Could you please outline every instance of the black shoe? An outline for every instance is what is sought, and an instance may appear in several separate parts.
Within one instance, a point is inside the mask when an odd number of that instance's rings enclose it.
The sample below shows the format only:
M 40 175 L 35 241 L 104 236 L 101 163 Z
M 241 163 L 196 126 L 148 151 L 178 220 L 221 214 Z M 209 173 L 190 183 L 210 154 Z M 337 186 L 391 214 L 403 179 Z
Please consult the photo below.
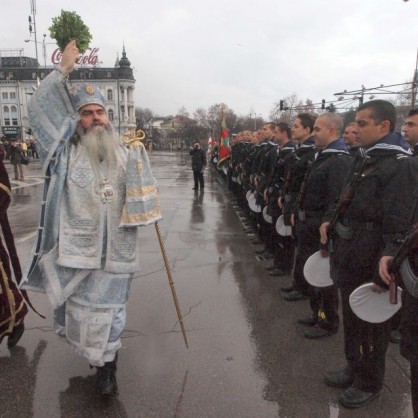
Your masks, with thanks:
M 399 330 L 400 329 L 395 329 L 397 330 L 393 330 L 390 334 L 390 336 L 389 338 L 390 342 L 398 344 L 401 342 L 401 334 Z
M 7 344 L 8 348 L 10 348 L 15 347 L 21 338 L 23 334 L 25 329 L 23 319 L 22 322 L 18 325 L 14 327 L 12 333 L 9 335 Z
M 111 362 L 106 362 L 103 367 L 97 367 L 97 373 L 96 390 L 98 395 L 103 396 L 111 396 L 117 394 L 116 368 L 116 360 Z
M 254 240 L 250 241 L 250 244 L 253 245 L 258 245 L 262 244 L 262 242 L 258 240 Z
M 364 406 L 370 402 L 380 396 L 380 392 L 365 392 L 353 386 L 351 386 L 343 392 L 342 392 L 338 399 L 341 404 L 345 407 L 350 409 L 357 408 Z
M 194 187 L 194 188 L 191 189 L 193 190 L 198 190 L 198 187 Z
M 289 295 L 284 296 L 284 300 L 293 302 L 295 301 L 299 301 L 308 299 L 308 297 L 302 293 L 296 290 L 292 291 L 287 294 Z
M 333 330 L 329 330 L 322 328 L 318 326 L 315 326 L 315 327 L 309 330 L 308 330 L 304 333 L 304 337 L 308 339 L 320 339 L 328 337 L 333 335 L 337 333 L 337 329 Z
M 344 369 L 332 370 L 325 373 L 324 381 L 327 385 L 332 387 L 344 389 L 349 388 L 352 384 L 354 379 L 349 367 L 348 365 Z
M 274 265 L 266 267 L 265 266 L 265 270 L 270 271 L 276 270 L 278 268 Z
M 280 269 L 277 269 L 277 268 L 273 270 L 269 273 L 270 276 L 274 276 L 278 277 L 285 276 L 289 275 L 289 272 L 286 272 Z
M 297 323 L 304 326 L 312 327 L 316 326 L 318 321 L 312 317 L 311 316 L 297 320 Z
M 284 293 L 289 293 L 294 291 L 296 290 L 292 282 L 291 284 L 281 287 L 281 291 L 286 292 Z

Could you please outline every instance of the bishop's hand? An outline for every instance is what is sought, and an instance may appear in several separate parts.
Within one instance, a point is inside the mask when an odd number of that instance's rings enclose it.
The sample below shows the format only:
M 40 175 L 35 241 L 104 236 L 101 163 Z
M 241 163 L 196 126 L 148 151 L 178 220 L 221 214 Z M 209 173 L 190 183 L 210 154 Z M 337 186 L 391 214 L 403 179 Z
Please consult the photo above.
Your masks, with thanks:
M 76 61 L 80 56 L 80 52 L 78 48 L 77 47 L 76 42 L 75 40 L 71 40 L 67 45 L 64 50 L 63 52 L 61 61 L 60 66 L 63 73 L 67 74 L 71 73 L 74 69 L 74 68 Z

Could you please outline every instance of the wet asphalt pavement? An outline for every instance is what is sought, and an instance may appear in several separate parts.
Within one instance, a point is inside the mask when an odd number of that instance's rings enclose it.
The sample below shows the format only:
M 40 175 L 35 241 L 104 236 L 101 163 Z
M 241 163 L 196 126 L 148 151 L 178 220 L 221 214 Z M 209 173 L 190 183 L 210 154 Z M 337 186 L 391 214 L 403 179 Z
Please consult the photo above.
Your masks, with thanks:
M 319 417 L 412 417 L 407 363 L 400 357 L 398 345 L 390 344 L 387 359 L 385 386 L 380 399 L 359 410 L 346 410 L 336 402 L 340 390 L 327 387 L 322 381 L 324 370 L 344 365 L 342 332 L 324 340 L 311 341 L 303 337 L 304 328 L 295 322 L 309 313 L 308 301 L 289 303 L 282 299 L 280 289 L 290 278 L 270 277 L 264 268 L 270 262 L 257 260 L 250 241 L 253 237 L 245 232 L 237 212 L 236 201 L 216 172 L 205 170 L 205 191 L 192 191 L 193 177 L 187 154 L 154 152 L 150 157 L 155 176 L 158 180 L 164 219 L 160 225 L 184 319 L 190 348 L 186 350 L 180 330 L 154 226 L 142 228 L 143 240 L 140 247 L 143 267 L 135 276 L 128 305 L 128 320 L 120 351 L 117 376 L 120 395 L 111 400 L 103 401 L 94 394 L 95 371 L 54 334 L 52 327 L 52 310 L 45 295 L 31 293 L 31 300 L 48 317 L 44 321 L 31 311 L 26 320 L 26 331 L 17 347 L 8 351 L 5 340 L 0 347 L 0 417 L 173 417 L 177 418 L 216 417 Z M 13 200 L 9 214 L 22 264 L 28 263 L 37 223 L 43 182 L 39 163 L 31 162 L 24 182 L 12 182 Z

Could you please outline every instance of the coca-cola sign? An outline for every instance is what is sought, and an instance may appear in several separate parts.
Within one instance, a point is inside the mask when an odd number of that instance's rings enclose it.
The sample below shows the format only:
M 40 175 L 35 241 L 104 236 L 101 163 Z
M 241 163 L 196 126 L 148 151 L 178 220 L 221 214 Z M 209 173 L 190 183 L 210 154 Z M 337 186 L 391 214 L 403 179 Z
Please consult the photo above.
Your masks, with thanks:
M 85 54 L 81 55 L 79 59 L 76 62 L 77 64 L 82 65 L 90 65 L 94 66 L 98 65 L 99 61 L 99 57 L 98 54 L 99 48 L 88 48 L 88 49 Z M 62 53 L 58 47 L 53 53 L 51 57 L 51 60 L 53 64 L 59 64 L 62 58 Z

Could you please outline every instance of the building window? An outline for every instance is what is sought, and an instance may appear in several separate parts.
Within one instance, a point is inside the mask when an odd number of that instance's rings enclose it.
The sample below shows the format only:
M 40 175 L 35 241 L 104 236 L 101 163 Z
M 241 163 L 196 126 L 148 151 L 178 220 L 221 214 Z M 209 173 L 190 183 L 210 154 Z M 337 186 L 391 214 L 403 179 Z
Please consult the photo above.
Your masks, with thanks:
M 81 71 L 80 74 L 80 79 L 84 79 L 85 77 L 85 75 L 83 71 Z
M 10 99 L 16 99 L 16 92 L 10 92 Z
M 46 74 L 44 73 L 46 72 L 41 72 L 40 77 L 42 80 L 44 79 Z
M 95 72 L 91 71 L 87 74 L 89 74 L 89 78 L 91 79 L 94 78 L 94 73 Z
M 112 78 L 112 74 L 109 70 L 107 73 L 107 78 Z
M 13 79 L 14 75 L 14 73 L 13 72 L 9 72 L 8 75 L 8 79 L 10 79 L 8 80 Z
M 10 114 L 9 107 L 8 106 L 4 106 L 3 108 L 4 126 L 10 126 L 11 124 L 10 118 Z
M 108 101 L 112 101 L 113 99 L 113 91 L 112 89 L 108 89 L 107 92 L 107 99 Z
M 110 121 L 114 121 L 114 113 L 112 109 L 109 109 L 108 112 L 108 118 Z
M 11 106 L 11 117 L 13 127 L 18 125 L 17 114 L 17 110 L 16 106 Z
M 4 72 L 0 72 L 0 78 L 3 79 L 5 78 L 5 76 Z
M 32 74 L 32 79 L 36 79 L 37 78 L 37 74 L 38 73 L 34 72 Z
M 8 100 L 8 92 L 2 92 L 2 99 L 4 100 Z

